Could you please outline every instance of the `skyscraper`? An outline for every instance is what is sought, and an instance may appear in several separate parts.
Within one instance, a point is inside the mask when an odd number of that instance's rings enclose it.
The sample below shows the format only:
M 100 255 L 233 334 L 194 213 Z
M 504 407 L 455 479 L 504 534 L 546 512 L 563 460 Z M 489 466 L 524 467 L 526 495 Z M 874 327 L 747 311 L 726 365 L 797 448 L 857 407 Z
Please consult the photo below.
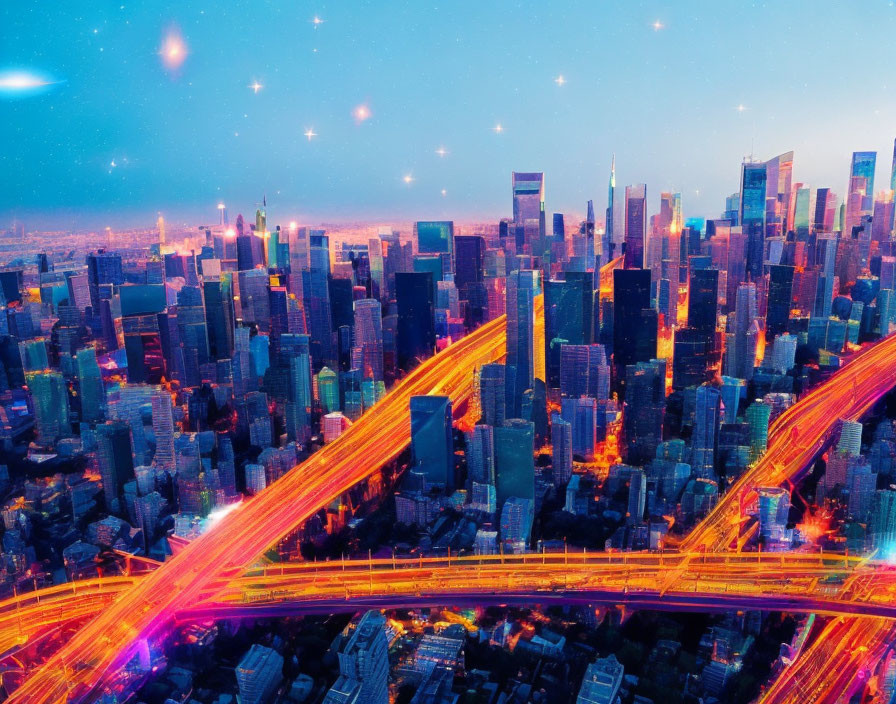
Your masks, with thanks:
M 479 374 L 479 395 L 481 411 L 481 423 L 496 427 L 503 425 L 506 415 L 506 397 L 505 364 L 486 364 L 481 367 Z
M 512 177 L 513 209 L 513 222 L 515 226 L 522 228 L 524 235 L 524 242 L 530 249 L 530 253 L 539 257 L 543 254 L 544 202 L 544 174 L 539 172 L 513 172 Z
M 34 404 L 34 422 L 38 443 L 47 446 L 52 446 L 59 438 L 70 435 L 71 429 L 69 418 L 67 389 L 63 375 L 55 371 L 46 370 L 38 372 L 29 372 L 24 376 Z
M 505 421 L 503 426 L 494 429 L 497 508 L 500 510 L 506 500 L 512 496 L 534 500 L 534 426 L 531 422 L 517 418 Z
M 432 273 L 397 272 L 395 276 L 398 317 L 397 336 L 397 345 L 398 367 L 407 370 L 415 366 L 419 359 L 424 359 L 432 354 L 436 343 L 434 323 L 434 291 Z
M 715 479 L 715 468 L 716 452 L 718 448 L 719 430 L 721 410 L 721 396 L 718 388 L 706 385 L 700 385 L 696 391 L 696 409 L 693 432 L 691 440 L 692 452 L 692 459 L 691 464 L 696 477 Z
M 449 493 L 454 487 L 454 456 L 452 422 L 452 406 L 449 396 L 412 396 L 410 402 L 411 446 L 413 461 L 418 470 L 424 474 L 428 484 L 443 486 Z
M 121 511 L 124 506 L 120 503 L 123 498 L 124 484 L 135 479 L 130 427 L 126 422 L 117 420 L 98 425 L 96 429 L 97 447 L 97 459 L 102 480 L 107 509 L 111 512 Z
M 655 456 L 656 448 L 662 440 L 662 434 L 665 411 L 665 360 L 654 359 L 648 362 L 640 362 L 626 367 L 626 394 L 623 415 L 623 429 L 626 451 L 626 461 L 633 465 L 644 465 Z
M 354 302 L 354 348 L 358 350 L 360 358 L 363 377 L 379 381 L 384 381 L 383 351 L 382 308 L 380 302 L 375 299 L 362 299 Z
M 874 190 L 874 180 L 876 164 L 876 152 L 854 152 L 852 157 L 847 195 L 845 205 L 844 227 L 843 235 L 850 238 L 854 229 L 861 225 L 862 218 L 872 214 Z
M 746 239 L 746 273 L 754 282 L 762 275 L 766 226 L 766 214 L 767 169 L 765 163 L 744 161 L 742 165 L 739 220 Z
M 469 481 L 477 483 L 495 485 L 494 451 L 494 430 L 492 426 L 478 423 L 467 435 L 467 462 Z
M 778 265 L 771 265 L 769 269 L 769 283 L 766 322 L 766 338 L 769 342 L 776 336 L 786 332 L 791 308 L 794 268 L 790 266 Z
M 650 309 L 650 288 L 651 272 L 645 269 L 614 269 L 613 274 L 614 283 L 613 306 L 613 359 L 615 378 L 615 386 L 619 391 L 625 386 L 625 367 L 640 361 L 647 361 L 656 356 L 656 313 L 651 310 L 653 316 L 643 314 Z M 653 351 L 649 351 L 649 339 L 652 333 Z
M 302 270 L 302 287 L 303 301 L 311 343 L 311 355 L 314 369 L 319 369 L 324 366 L 337 366 L 335 343 L 332 322 L 328 280 L 330 275 L 329 238 L 321 231 L 312 231 L 309 240 L 309 270 Z
M 559 414 L 553 413 L 551 419 L 552 472 L 554 485 L 559 487 L 565 485 L 572 475 L 573 452 L 572 443 L 572 425 Z
M 535 355 L 533 334 L 534 318 L 534 283 L 537 279 L 537 272 L 529 270 L 519 270 L 508 275 L 506 287 L 507 333 L 507 367 L 506 380 L 509 392 L 507 415 L 513 417 L 520 417 L 522 397 L 525 391 L 533 388 Z
M 646 184 L 638 184 L 633 186 L 627 186 L 625 192 L 625 253 L 624 264 L 626 269 L 639 269 L 645 266 L 645 251 L 647 227 L 646 212 L 647 203 Z
M 105 402 L 105 393 L 100 371 L 97 360 L 95 347 L 89 347 L 78 350 L 76 357 L 79 394 L 81 406 L 81 422 L 94 423 L 102 420 Z
M 385 631 L 385 617 L 377 611 L 368 611 L 356 625 L 349 625 L 335 644 L 339 665 L 339 677 L 324 699 L 324 704 L 388 704 L 389 698 L 388 680 L 389 672 L 388 642 Z
M 262 704 L 270 699 L 283 678 L 283 657 L 273 649 L 255 643 L 238 664 L 235 672 L 240 694 L 240 700 L 245 704 Z

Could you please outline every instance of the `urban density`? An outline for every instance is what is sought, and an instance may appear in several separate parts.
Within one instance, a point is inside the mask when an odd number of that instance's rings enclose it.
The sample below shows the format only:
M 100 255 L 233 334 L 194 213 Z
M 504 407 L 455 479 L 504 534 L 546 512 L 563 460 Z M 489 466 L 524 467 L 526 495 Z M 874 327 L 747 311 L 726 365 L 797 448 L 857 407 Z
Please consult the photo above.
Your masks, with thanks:
M 194 187 L 195 165 L 158 166 L 173 155 L 103 157 L 105 176 L 134 173 L 135 185 L 90 188 L 62 153 L 92 139 L 78 126 L 88 113 L 76 82 L 114 70 L 80 54 L 58 68 L 0 68 L 0 121 L 9 115 L 22 148 L 47 112 L 69 102 L 73 123 L 30 166 L 13 154 L 0 189 L 0 697 L 13 704 L 748 704 L 894 704 L 896 688 L 896 129 L 882 142 L 857 126 L 836 156 L 835 181 L 799 182 L 820 170 L 812 148 L 727 159 L 709 149 L 707 178 L 717 199 L 664 184 L 694 181 L 693 164 L 665 165 L 660 184 L 617 182 L 617 165 L 637 174 L 627 141 L 607 151 L 605 172 L 548 158 L 562 186 L 578 178 L 591 192 L 576 207 L 534 151 L 514 146 L 510 170 L 481 145 L 512 132 L 512 119 L 484 126 L 466 158 L 472 188 L 461 201 L 413 190 L 428 172 L 407 169 L 392 184 L 410 201 L 383 200 L 381 213 L 344 183 L 296 158 L 298 192 L 315 203 L 297 207 L 255 167 L 283 158 L 275 149 L 206 146 L 214 155 L 235 154 L 226 167 L 196 155 L 199 133 L 175 139 L 210 172 Z M 156 73 L 144 89 L 186 90 L 180 99 L 211 132 L 232 118 L 229 107 L 205 116 L 189 91 L 223 72 L 198 19 L 160 26 L 161 43 L 146 57 L 132 39 L 105 38 L 111 26 L 123 37 L 148 17 L 122 4 L 120 17 L 91 11 L 71 18 L 92 50 L 136 57 L 125 74 Z M 267 73 L 240 85 L 247 137 L 257 103 L 294 65 L 267 57 Z M 326 55 L 342 14 L 301 17 L 308 53 Z M 394 21 L 399 30 L 431 37 L 432 12 L 405 6 Z M 339 130 L 374 129 L 373 99 L 348 105 Z M 131 88 L 120 83 L 122 103 L 111 110 L 122 135 L 137 131 Z M 575 85 L 574 71 L 547 80 L 558 128 L 564 130 L 558 93 Z M 258 188 L 215 187 L 220 169 L 249 172 Z M 294 133 L 282 148 L 320 146 L 327 125 Z M 53 13 L 24 18 L 12 11 L 10 31 L 23 40 Z M 170 115 L 146 116 L 147 145 L 163 139 Z M 483 216 L 477 188 L 501 190 L 501 206 Z M 288 24 L 296 12 L 277 1 L 258 13 Z M 636 33 L 657 38 L 673 28 L 652 17 Z M 283 102 L 260 109 L 284 114 L 298 105 L 281 83 Z M 145 177 L 172 208 L 148 206 Z M 347 200 L 328 215 L 311 214 L 338 192 Z M 444 164 L 453 152 L 441 143 L 427 156 Z M 346 63 L 356 65 L 354 42 L 342 35 Z M 342 93 L 319 89 L 322 104 Z M 347 137 L 331 157 L 346 159 Z

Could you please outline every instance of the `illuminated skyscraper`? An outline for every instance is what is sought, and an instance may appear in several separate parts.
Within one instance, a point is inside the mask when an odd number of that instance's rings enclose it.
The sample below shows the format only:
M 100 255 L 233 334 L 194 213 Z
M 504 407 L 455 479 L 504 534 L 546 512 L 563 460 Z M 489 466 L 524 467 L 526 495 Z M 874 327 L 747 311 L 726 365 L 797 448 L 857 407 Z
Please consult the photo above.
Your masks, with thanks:
M 506 417 L 506 401 L 507 393 L 505 377 L 506 365 L 496 363 L 483 365 L 480 370 L 479 377 L 479 395 L 482 414 L 481 423 L 493 426 L 502 426 Z
M 646 209 L 647 203 L 646 184 L 640 184 L 632 186 L 627 186 L 625 192 L 625 255 L 624 264 L 627 269 L 636 269 L 643 268 L 645 264 L 645 250 L 647 231 Z
M 541 257 L 542 253 L 544 233 L 544 173 L 536 172 L 513 172 L 512 177 L 513 207 L 513 222 L 515 226 L 523 228 L 525 244 L 529 246 L 533 255 Z
M 112 512 L 120 511 L 123 507 L 122 501 L 124 492 L 124 485 L 135 478 L 130 427 L 125 421 L 110 421 L 96 427 L 97 451 L 97 460 L 102 478 L 107 508 Z
M 384 615 L 377 611 L 368 611 L 356 625 L 350 624 L 335 643 L 339 664 L 339 677 L 323 700 L 323 704 L 388 704 L 389 700 L 389 644 L 385 630 L 386 623 Z
M 871 215 L 873 210 L 874 180 L 876 164 L 876 152 L 854 152 L 852 158 L 850 172 L 848 192 L 845 204 L 845 210 L 843 232 L 844 236 L 851 237 L 853 230 L 861 224 L 863 217 Z
M 606 211 L 606 216 L 604 238 L 602 249 L 602 257 L 601 264 L 607 263 L 615 254 L 615 247 L 619 233 L 616 232 L 616 221 L 617 217 L 616 198 L 615 159 L 615 153 L 612 158 L 610 179 L 608 185 L 608 205 Z
M 322 231 L 311 231 L 309 246 L 309 269 L 302 272 L 302 287 L 303 301 L 309 333 L 311 338 L 311 354 L 314 368 L 318 369 L 325 365 L 336 365 L 336 349 L 333 328 L 328 281 L 330 274 L 329 239 Z
M 42 371 L 26 373 L 26 382 L 32 398 L 34 409 L 34 422 L 38 442 L 43 445 L 50 446 L 60 438 L 70 435 L 71 431 L 68 409 L 68 397 L 65 380 L 61 373 L 53 371 Z
M 816 192 L 813 227 L 816 232 L 832 233 L 835 228 L 835 218 L 837 210 L 837 195 L 829 188 L 818 188 Z
M 778 237 L 786 235 L 785 225 L 793 229 L 792 223 L 786 223 L 790 202 L 794 153 L 790 151 L 777 156 L 765 162 L 766 174 L 766 189 L 765 200 L 766 206 L 765 237 Z
M 715 479 L 715 462 L 718 445 L 721 408 L 721 396 L 718 388 L 706 385 L 700 385 L 696 391 L 696 408 L 693 432 L 691 440 L 692 452 L 692 468 L 697 477 Z
M 552 472 L 553 479 L 555 486 L 562 486 L 566 484 L 572 475 L 573 452 L 572 441 L 572 424 L 562 418 L 561 414 L 553 413 L 551 420 Z
M 240 701 L 246 704 L 262 704 L 270 699 L 282 680 L 283 657 L 274 650 L 256 643 L 250 649 L 238 664 L 235 672 L 240 694 Z
M 397 356 L 398 366 L 402 369 L 408 370 L 415 366 L 418 360 L 428 358 L 435 348 L 436 340 L 434 324 L 434 289 L 432 273 L 396 272 L 395 277 L 398 319 L 397 324 Z
M 495 481 L 494 452 L 494 433 L 491 425 L 478 424 L 467 435 L 467 457 L 468 477 L 471 482 L 494 485 Z
M 745 161 L 742 165 L 741 188 L 739 219 L 746 242 L 746 273 L 754 282 L 762 275 L 767 212 L 766 208 L 767 170 L 765 163 Z
M 444 273 L 454 271 L 454 223 L 450 221 L 419 221 L 414 223 L 414 236 L 418 245 L 418 252 L 422 254 L 431 254 L 438 255 L 442 258 L 443 264 L 442 269 Z
M 428 485 L 438 485 L 444 487 L 450 493 L 454 488 L 454 456 L 452 422 L 452 404 L 448 396 L 412 396 L 410 402 L 411 446 L 413 461 L 418 471 L 422 472 L 426 478 Z
M 625 458 L 628 463 L 634 465 L 643 465 L 654 458 L 657 447 L 662 440 L 662 433 L 665 410 L 665 360 L 654 359 L 648 362 L 640 362 L 626 367 L 626 392 L 623 416 L 623 429 L 626 451 Z
M 377 299 L 362 299 L 354 302 L 354 339 L 353 346 L 360 352 L 361 367 L 364 378 L 370 378 L 376 381 L 384 381 L 383 353 L 382 307 Z
M 507 358 L 506 381 L 509 391 L 507 415 L 511 417 L 520 417 L 522 397 L 525 391 L 533 388 L 535 355 L 533 334 L 534 318 L 534 283 L 537 279 L 538 272 L 529 270 L 515 271 L 508 275 L 506 284 L 507 312 Z
M 497 507 L 500 510 L 506 500 L 511 497 L 534 499 L 535 488 L 534 483 L 534 424 L 528 421 L 517 418 L 505 421 L 504 425 L 494 429 Z
M 88 347 L 77 351 L 76 360 L 78 376 L 78 385 L 81 408 L 81 421 L 89 423 L 99 422 L 103 417 L 105 401 L 105 393 L 100 371 L 97 360 L 95 347 Z

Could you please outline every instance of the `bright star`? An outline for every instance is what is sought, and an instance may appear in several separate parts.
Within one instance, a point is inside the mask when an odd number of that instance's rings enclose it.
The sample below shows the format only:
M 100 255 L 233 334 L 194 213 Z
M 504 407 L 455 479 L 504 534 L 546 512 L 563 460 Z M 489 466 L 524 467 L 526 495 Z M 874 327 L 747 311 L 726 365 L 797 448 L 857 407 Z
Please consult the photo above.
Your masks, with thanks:
M 445 189 L 441 189 L 441 194 L 443 197 L 447 195 L 447 190 Z
M 256 80 L 251 84 L 249 86 L 254 92 L 256 95 L 263 87 L 263 85 L 261 84 Z
M 176 70 L 182 65 L 186 58 L 188 53 L 187 47 L 179 31 L 175 28 L 171 28 L 163 39 L 162 47 L 160 49 L 159 53 L 162 59 L 164 66 L 170 70 Z
M 405 184 L 411 184 L 414 180 L 413 176 L 411 174 L 407 174 L 403 176 L 403 180 Z
M 38 91 L 54 84 L 54 82 L 47 79 L 36 74 L 24 71 L 7 71 L 0 74 L 0 94 L 4 93 L 11 94 L 21 94 L 34 91 Z
M 740 113 L 744 112 L 747 108 L 743 104 L 739 104 L 736 108 L 736 110 Z
M 558 76 L 554 81 L 558 86 L 562 86 L 566 83 L 566 79 L 562 75 L 558 75 Z
M 447 155 L 448 151 L 444 146 L 440 146 L 439 148 L 435 150 L 435 152 L 439 157 L 443 157 Z
M 652 25 L 653 29 L 658 32 L 659 31 L 663 29 L 664 29 L 664 25 L 660 20 L 656 20 Z
M 354 108 L 353 112 L 353 116 L 357 124 L 360 124 L 370 118 L 372 115 L 370 108 L 365 104 L 360 104 Z
M 492 129 L 495 133 L 500 134 L 504 131 L 504 130 L 503 126 L 499 123 L 492 128 Z
M 318 136 L 316 135 L 318 134 L 314 132 L 313 128 L 309 128 L 303 133 L 310 142 L 314 137 Z
M 318 16 L 315 16 L 311 21 L 311 22 L 314 26 L 315 29 L 325 21 Z
M 113 168 L 117 167 L 117 164 L 114 159 L 110 162 L 110 167 Z

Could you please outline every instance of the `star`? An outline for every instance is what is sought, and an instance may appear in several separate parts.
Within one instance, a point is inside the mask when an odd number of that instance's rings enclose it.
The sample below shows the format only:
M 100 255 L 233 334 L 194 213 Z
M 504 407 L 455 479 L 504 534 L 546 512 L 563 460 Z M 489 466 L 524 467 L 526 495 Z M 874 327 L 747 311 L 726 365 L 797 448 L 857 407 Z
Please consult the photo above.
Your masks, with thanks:
M 404 175 L 402 181 L 406 184 L 411 184 L 414 180 L 413 176 L 409 173 Z
M 311 22 L 316 30 L 323 22 L 325 21 L 318 16 L 314 16 L 314 17 L 311 21 Z
M 664 29 L 664 25 L 658 18 L 652 25 L 653 29 L 657 32 L 663 29 Z
M 442 190 L 441 188 L 441 194 L 443 197 L 447 195 L 447 190 L 443 188 Z
M 740 113 L 742 113 L 747 110 L 746 106 L 742 105 L 744 104 L 739 104 L 736 108 L 736 110 Z
M 110 167 L 113 168 L 117 167 L 117 164 L 115 160 L 113 159 L 110 163 Z
M 502 125 L 498 122 L 492 129 L 495 133 L 499 134 L 503 133 L 504 129 Z
M 358 125 L 369 119 L 372 115 L 370 108 L 365 104 L 360 104 L 354 108 L 352 113 L 355 120 Z
M 261 84 L 256 80 L 253 83 L 248 86 L 254 91 L 255 95 L 256 94 L 263 88 L 263 85 Z
M 562 76 L 564 75 L 558 75 L 558 76 L 554 81 L 557 85 L 562 87 L 566 82 L 566 79 Z
M 310 140 L 318 135 L 314 131 L 312 126 L 312 128 L 308 128 L 303 134 L 307 137 L 308 141 L 312 141 Z
M 165 36 L 159 53 L 162 59 L 164 66 L 170 70 L 176 70 L 182 65 L 186 58 L 188 53 L 186 44 L 177 29 L 171 29 Z
M 439 148 L 435 150 L 435 154 L 436 154 L 440 157 L 444 157 L 448 154 L 448 150 L 443 146 L 440 146 Z

